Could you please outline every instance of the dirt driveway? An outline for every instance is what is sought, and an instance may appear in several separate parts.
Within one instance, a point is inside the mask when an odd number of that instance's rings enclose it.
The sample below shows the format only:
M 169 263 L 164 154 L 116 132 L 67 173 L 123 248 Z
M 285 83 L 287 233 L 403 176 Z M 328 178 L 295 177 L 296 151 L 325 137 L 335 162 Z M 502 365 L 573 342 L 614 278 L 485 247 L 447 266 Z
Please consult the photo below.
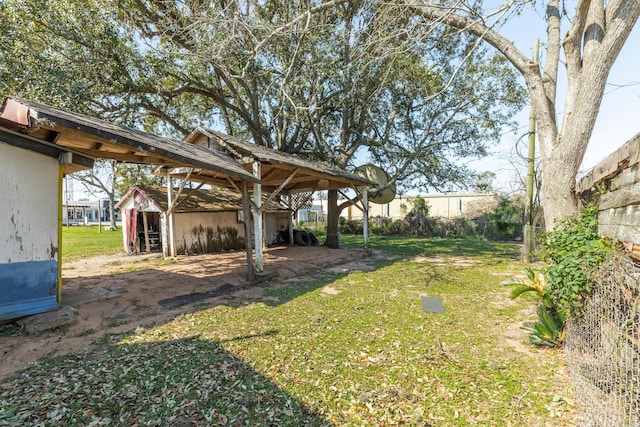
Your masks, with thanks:
M 244 251 L 222 254 L 178 257 L 174 260 L 163 260 L 160 254 L 129 256 L 108 256 L 85 259 L 63 265 L 63 307 L 72 306 L 77 310 L 76 320 L 72 324 L 52 330 L 33 334 L 0 334 L 0 341 L 3 354 L 0 360 L 0 379 L 36 361 L 94 347 L 105 333 L 124 333 L 142 325 L 166 322 L 183 313 L 227 303 L 231 300 L 247 303 L 262 299 L 262 287 L 247 283 L 246 258 Z M 265 272 L 270 281 L 287 280 L 331 267 L 364 260 L 370 254 L 362 249 L 330 249 L 320 246 L 310 247 L 282 247 L 270 248 L 265 251 Z

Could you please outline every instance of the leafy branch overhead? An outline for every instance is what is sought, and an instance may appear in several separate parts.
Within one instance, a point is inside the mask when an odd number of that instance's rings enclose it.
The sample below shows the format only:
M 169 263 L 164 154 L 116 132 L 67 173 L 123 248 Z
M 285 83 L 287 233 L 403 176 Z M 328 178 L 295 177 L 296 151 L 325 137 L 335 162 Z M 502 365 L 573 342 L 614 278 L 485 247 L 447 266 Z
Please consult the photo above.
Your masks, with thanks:
M 96 115 L 165 135 L 182 136 L 197 125 L 211 126 L 261 145 L 350 168 L 365 159 L 384 167 L 399 188 L 441 189 L 467 183 L 470 173 L 461 160 L 485 155 L 522 106 L 526 95 L 518 83 L 518 72 L 524 79 L 538 119 L 537 136 L 541 146 L 542 194 L 548 230 L 559 218 L 578 211 L 573 185 L 597 116 L 609 71 L 640 14 L 639 1 L 581 2 L 561 16 L 559 0 L 548 1 L 546 55 L 542 69 L 498 31 L 503 22 L 539 5 L 509 2 L 487 11 L 480 2 L 436 5 L 426 1 L 352 1 L 300 2 L 285 0 L 210 3 L 177 1 L 123 0 L 74 2 L 65 0 L 27 2 L 12 1 L 0 3 L 0 91 Z M 556 104 L 559 61 L 563 49 L 567 67 L 567 92 L 563 109 Z M 337 205 L 330 210 L 330 236 L 337 231 Z M 565 15 L 570 29 L 562 40 L 560 30 Z M 572 111 L 564 115 L 562 124 L 555 122 L 559 111 Z
M 63 0 L 48 2 L 37 0 L 28 4 L 10 3 L 3 8 L 10 36 L 1 38 L 8 51 L 21 51 L 21 58 L 6 57 L 6 76 L 18 76 L 28 70 L 33 79 L 7 79 L 1 90 L 83 112 L 88 111 L 147 130 L 179 136 L 202 124 L 223 127 L 224 131 L 279 150 L 331 161 L 342 167 L 350 167 L 358 155 L 368 155 L 384 166 L 399 184 L 435 187 L 445 182 L 460 182 L 469 172 L 454 159 L 482 155 L 524 101 L 524 93 L 517 83 L 515 73 L 495 54 L 476 48 L 477 39 L 454 31 L 425 26 L 397 7 L 383 2 L 327 2 L 313 6 L 291 1 L 202 4 L 143 1 L 84 2 L 82 6 Z M 77 82 L 77 87 L 58 86 L 59 96 L 46 91 L 41 82 Z M 32 42 L 43 43 L 42 49 L 28 49 Z M 63 66 L 51 69 L 41 66 L 52 62 Z M 72 104 L 64 95 L 74 94 Z

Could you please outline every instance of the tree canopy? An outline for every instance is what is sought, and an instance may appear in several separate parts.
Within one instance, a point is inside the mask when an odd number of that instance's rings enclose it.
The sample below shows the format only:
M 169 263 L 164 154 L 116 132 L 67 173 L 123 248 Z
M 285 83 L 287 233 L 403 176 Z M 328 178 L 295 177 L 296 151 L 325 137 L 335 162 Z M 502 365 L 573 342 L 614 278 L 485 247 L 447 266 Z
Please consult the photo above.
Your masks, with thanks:
M 195 126 L 205 124 L 265 146 L 311 158 L 327 160 L 341 167 L 351 168 L 364 161 L 372 161 L 385 168 L 395 184 L 413 188 L 440 189 L 449 184 L 464 184 L 471 174 L 460 159 L 484 155 L 523 104 L 525 94 L 504 57 L 478 45 L 479 36 L 443 27 L 426 26 L 411 9 L 376 0 L 359 1 L 301 2 L 287 0 L 228 2 L 127 0 L 105 1 L 36 0 L 29 2 L 9 1 L 0 6 L 4 29 L 0 41 L 2 60 L 0 91 L 88 113 L 153 132 L 175 136 L 184 135 Z

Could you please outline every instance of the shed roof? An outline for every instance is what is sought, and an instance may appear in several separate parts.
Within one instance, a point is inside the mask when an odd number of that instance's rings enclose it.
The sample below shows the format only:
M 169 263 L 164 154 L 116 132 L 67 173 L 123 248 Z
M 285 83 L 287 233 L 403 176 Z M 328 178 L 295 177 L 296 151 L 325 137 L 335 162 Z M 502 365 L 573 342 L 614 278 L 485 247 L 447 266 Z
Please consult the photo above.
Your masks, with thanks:
M 254 177 L 239 165 L 237 161 L 226 154 L 209 150 L 176 140 L 155 135 L 85 115 L 71 112 L 15 97 L 5 97 L 0 112 L 0 127 L 28 135 L 28 139 L 15 138 L 16 135 L 3 131 L 3 141 L 38 151 L 43 148 L 35 148 L 35 143 L 39 143 L 49 151 L 43 154 L 56 155 L 56 151 L 73 153 L 73 160 L 65 165 L 65 173 L 91 168 L 94 158 L 112 159 L 130 163 L 151 164 L 202 169 L 229 185 L 227 177 L 236 181 L 243 180 L 258 182 Z
M 263 191 L 272 192 L 287 181 L 281 192 L 288 193 L 306 190 L 316 190 L 337 189 L 362 186 L 376 186 L 371 181 L 325 162 L 309 161 L 288 153 L 278 152 L 267 147 L 250 143 L 233 136 L 224 134 L 204 127 L 198 127 L 186 137 L 184 141 L 202 146 L 206 146 L 213 151 L 221 152 L 234 157 L 243 164 L 246 171 L 252 171 L 252 161 L 259 161 L 261 165 L 261 182 Z
M 241 194 L 230 190 L 213 189 L 203 190 L 202 189 L 193 191 L 183 190 L 183 196 L 175 210 L 177 212 L 209 212 L 232 211 L 241 210 L 243 207 Z M 127 192 L 120 200 L 116 206 L 118 208 L 137 192 L 150 199 L 165 213 L 168 209 L 168 205 L 167 188 L 162 186 L 134 185 Z M 286 210 L 283 206 L 272 200 L 267 207 L 268 211 Z

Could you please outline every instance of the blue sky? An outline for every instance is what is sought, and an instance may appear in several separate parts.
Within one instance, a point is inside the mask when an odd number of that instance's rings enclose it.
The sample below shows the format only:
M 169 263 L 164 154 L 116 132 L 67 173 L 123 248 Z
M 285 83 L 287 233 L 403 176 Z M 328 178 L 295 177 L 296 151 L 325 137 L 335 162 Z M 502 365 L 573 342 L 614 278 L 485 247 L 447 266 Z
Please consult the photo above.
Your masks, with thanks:
M 637 24 L 628 39 L 611 71 L 599 115 L 596 122 L 593 134 L 582 164 L 581 171 L 587 171 L 593 167 L 640 131 L 640 46 L 640 30 Z M 504 135 L 499 146 L 494 151 L 494 155 L 486 159 L 471 162 L 471 166 L 479 171 L 492 170 L 498 175 L 497 187 L 502 188 L 508 187 L 508 181 L 513 180 L 514 168 L 505 158 L 514 157 L 513 148 L 520 136 L 527 132 L 529 109 L 527 108 L 518 115 L 519 130 L 514 134 L 510 132 Z M 513 41 L 520 50 L 528 56 L 532 55 L 534 39 L 540 38 L 542 52 L 546 38 L 546 24 L 540 11 L 530 10 L 520 15 L 512 18 L 498 31 Z M 558 114 L 562 114 L 565 76 L 561 74 L 559 78 L 558 93 Z M 561 123 L 562 116 L 557 121 Z M 526 149 L 526 143 L 521 148 Z

